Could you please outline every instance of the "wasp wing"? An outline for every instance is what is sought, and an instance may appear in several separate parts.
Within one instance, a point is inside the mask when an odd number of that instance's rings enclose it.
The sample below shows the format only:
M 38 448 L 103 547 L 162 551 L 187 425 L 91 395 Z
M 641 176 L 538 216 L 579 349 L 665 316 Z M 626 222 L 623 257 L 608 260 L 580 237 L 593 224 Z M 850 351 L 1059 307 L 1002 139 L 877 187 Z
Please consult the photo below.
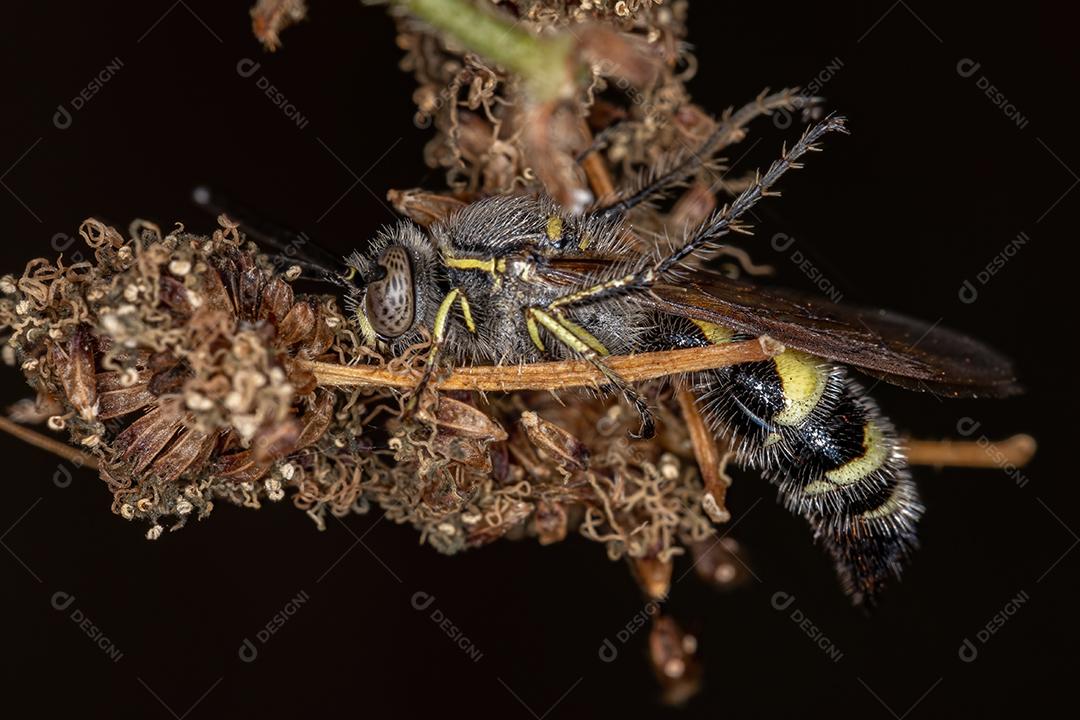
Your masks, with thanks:
M 766 288 L 706 272 L 696 272 L 683 284 L 661 283 L 652 287 L 653 300 L 659 309 L 674 315 L 712 322 L 752 336 L 767 335 L 792 348 L 858 368 L 870 375 L 910 389 L 928 391 L 952 397 L 1007 396 L 1021 392 L 1010 361 L 983 343 L 934 323 L 930 324 L 889 311 L 838 304 L 786 290 Z

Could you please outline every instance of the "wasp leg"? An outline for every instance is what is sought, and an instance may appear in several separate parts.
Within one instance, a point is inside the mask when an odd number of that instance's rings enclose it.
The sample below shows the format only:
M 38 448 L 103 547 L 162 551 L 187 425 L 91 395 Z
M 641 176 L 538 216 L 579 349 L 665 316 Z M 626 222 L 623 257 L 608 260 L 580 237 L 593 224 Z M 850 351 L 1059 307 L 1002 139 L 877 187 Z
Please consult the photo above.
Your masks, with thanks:
M 463 319 L 467 330 L 472 333 L 476 333 L 476 326 L 471 311 L 471 307 L 465 294 L 461 292 L 460 288 L 454 288 L 442 300 L 436 314 L 432 335 L 431 347 L 425 362 L 423 373 L 419 382 L 410 392 L 409 408 L 414 407 L 418 399 L 423 393 L 430 381 L 438 361 L 442 346 L 445 340 L 453 307 L 456 301 L 461 309 Z
M 641 424 L 637 434 L 630 433 L 636 439 L 649 439 L 655 434 L 655 423 L 650 409 L 644 397 L 607 365 L 603 358 L 610 354 L 605 346 L 588 331 L 565 317 L 559 312 L 534 307 L 526 309 L 526 322 L 529 334 L 535 345 L 541 350 L 546 349 L 539 335 L 539 326 L 548 331 L 561 343 L 575 352 L 595 366 L 604 376 L 608 384 L 620 392 L 639 414 Z

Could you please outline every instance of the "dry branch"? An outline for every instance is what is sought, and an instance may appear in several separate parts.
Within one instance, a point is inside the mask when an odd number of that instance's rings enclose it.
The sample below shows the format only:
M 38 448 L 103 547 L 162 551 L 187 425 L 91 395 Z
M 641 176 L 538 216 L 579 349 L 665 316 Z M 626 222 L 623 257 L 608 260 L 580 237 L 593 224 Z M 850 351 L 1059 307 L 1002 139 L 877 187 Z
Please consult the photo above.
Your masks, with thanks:
M 447 377 L 435 384 L 444 390 L 513 391 L 528 390 L 554 390 L 578 387 L 596 387 L 606 384 L 604 376 L 590 362 L 573 360 L 516 366 L 481 366 L 457 368 Z M 612 357 L 605 360 L 607 365 L 628 382 L 639 382 L 667 376 L 706 370 L 741 363 L 764 360 L 784 350 L 783 346 L 771 341 L 755 339 L 731 344 Z M 420 377 L 367 366 L 349 366 L 319 362 L 307 362 L 303 366 L 314 374 L 319 385 L 343 387 L 352 386 L 385 386 L 401 388 L 414 388 Z
M 946 440 L 937 441 L 908 439 L 905 443 L 908 459 L 911 464 L 938 467 L 999 468 L 1010 466 L 1022 467 L 1028 463 L 1036 452 L 1037 444 L 1032 436 L 1025 434 L 1017 434 L 999 442 Z

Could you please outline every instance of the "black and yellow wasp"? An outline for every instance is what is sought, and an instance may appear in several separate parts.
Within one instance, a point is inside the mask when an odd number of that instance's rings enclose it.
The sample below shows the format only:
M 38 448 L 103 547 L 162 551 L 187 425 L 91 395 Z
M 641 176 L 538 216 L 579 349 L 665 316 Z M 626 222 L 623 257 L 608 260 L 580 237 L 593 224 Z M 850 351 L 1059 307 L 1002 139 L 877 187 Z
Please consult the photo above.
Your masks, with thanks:
M 563 357 L 589 360 L 640 413 L 643 437 L 654 429 L 648 401 L 607 366 L 606 357 L 650 350 L 694 347 L 768 335 L 787 349 L 771 359 L 699 373 L 691 379 L 704 415 L 733 445 L 742 464 L 759 469 L 775 485 L 785 506 L 808 520 L 817 539 L 835 559 L 844 587 L 858 602 L 872 597 L 901 567 L 916 544 L 916 527 L 923 510 L 894 428 L 845 367 L 894 384 L 956 397 L 1009 395 L 1017 390 L 1009 362 L 987 347 L 962 335 L 888 312 L 841 305 L 761 287 L 686 265 L 695 255 L 717 248 L 726 234 L 747 229 L 740 219 L 828 133 L 846 132 L 844 118 L 830 117 L 813 126 L 747 189 L 668 250 L 654 254 L 640 251 L 627 212 L 684 180 L 694 163 L 680 162 L 609 208 L 571 215 L 545 197 L 495 197 L 474 202 L 425 230 L 407 221 L 382 230 L 366 248 L 350 254 L 342 268 L 307 260 L 302 266 L 344 286 L 355 323 L 365 342 L 394 354 L 431 337 L 426 376 L 438 364 L 513 364 Z

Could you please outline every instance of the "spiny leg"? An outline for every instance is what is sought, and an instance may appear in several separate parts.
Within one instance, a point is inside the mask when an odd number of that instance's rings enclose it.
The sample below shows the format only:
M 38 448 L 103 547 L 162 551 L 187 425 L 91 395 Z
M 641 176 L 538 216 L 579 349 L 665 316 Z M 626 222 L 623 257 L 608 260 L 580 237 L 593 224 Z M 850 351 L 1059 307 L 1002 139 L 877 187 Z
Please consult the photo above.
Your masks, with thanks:
M 607 348 L 594 336 L 586 330 L 564 316 L 558 311 L 550 312 L 544 309 L 534 307 L 526 309 L 526 324 L 531 339 L 542 352 L 545 348 L 539 333 L 539 326 L 550 332 L 560 343 L 572 350 L 591 363 L 603 374 L 609 385 L 618 390 L 639 414 L 641 425 L 637 434 L 630 433 L 636 439 L 648 439 L 655 435 L 655 422 L 647 402 L 644 397 L 607 365 L 602 358 L 609 354 Z
M 432 332 L 431 347 L 425 362 L 423 373 L 420 380 L 410 393 L 409 409 L 414 408 L 430 381 L 438 361 L 442 346 L 445 340 L 452 311 L 455 301 L 459 304 L 467 330 L 472 333 L 476 333 L 476 328 L 471 311 L 471 307 L 464 293 L 458 288 L 454 288 L 444 297 L 437 311 Z

